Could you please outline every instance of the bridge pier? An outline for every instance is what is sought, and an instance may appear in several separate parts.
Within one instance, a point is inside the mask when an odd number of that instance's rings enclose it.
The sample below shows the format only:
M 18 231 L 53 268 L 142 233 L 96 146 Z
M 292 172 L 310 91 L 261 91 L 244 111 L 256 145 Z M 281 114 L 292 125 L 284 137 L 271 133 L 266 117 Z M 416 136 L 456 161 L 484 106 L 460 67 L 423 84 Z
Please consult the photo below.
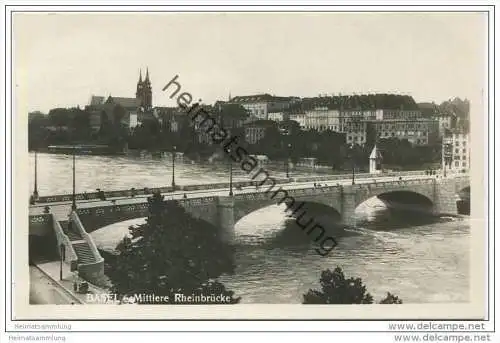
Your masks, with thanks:
M 356 222 L 355 215 L 355 211 L 357 204 L 356 195 L 357 197 L 357 192 L 351 187 L 343 187 L 341 195 L 341 219 L 343 224 L 350 226 L 355 226 Z
M 218 213 L 218 221 L 219 227 L 221 231 L 221 237 L 223 241 L 227 242 L 231 242 L 234 240 L 235 232 L 234 228 L 235 224 L 234 213 L 234 198 L 229 196 L 223 197 L 218 197 L 217 207 Z
M 458 214 L 457 203 L 457 198 L 455 180 L 453 179 L 442 179 L 434 181 L 434 214 L 450 214 L 454 215 Z

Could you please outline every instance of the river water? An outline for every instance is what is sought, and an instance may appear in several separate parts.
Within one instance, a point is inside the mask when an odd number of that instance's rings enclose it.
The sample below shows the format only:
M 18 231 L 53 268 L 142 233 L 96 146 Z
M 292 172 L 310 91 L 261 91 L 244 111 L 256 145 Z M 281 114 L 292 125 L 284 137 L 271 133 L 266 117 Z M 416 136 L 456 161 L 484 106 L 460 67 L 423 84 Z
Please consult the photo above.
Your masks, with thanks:
M 347 277 L 361 277 L 367 288 L 377 302 L 388 292 L 394 293 L 407 303 L 469 302 L 469 247 L 470 231 L 468 219 L 437 218 L 410 214 L 386 209 L 378 199 L 372 198 L 358 207 L 356 215 L 358 220 L 356 227 L 350 230 L 348 235 L 339 239 L 339 245 L 323 258 L 307 245 L 276 238 L 286 227 L 291 230 L 290 219 L 286 218 L 283 208 L 271 206 L 252 213 L 240 220 L 236 225 L 236 271 L 234 275 L 221 277 L 224 284 L 242 298 L 242 303 L 300 303 L 305 292 L 310 288 L 318 288 L 318 282 L 321 271 L 327 268 L 342 267 Z M 171 161 L 167 159 L 156 160 L 145 158 L 88 156 L 77 156 L 77 191 L 91 191 L 97 189 L 122 189 L 165 186 L 171 183 Z M 40 195 L 70 193 L 72 183 L 71 174 L 72 157 L 63 155 L 38 154 L 38 187 Z M 184 185 L 227 181 L 227 166 L 185 164 L 178 161 L 175 176 L 177 184 Z M 143 218 L 112 225 L 92 233 L 98 247 L 104 249 L 113 249 L 128 231 L 129 225 L 142 222 Z M 234 180 L 247 180 L 247 175 L 235 168 Z M 283 177 L 283 170 L 269 168 L 270 176 Z M 33 173 L 31 173 L 29 189 L 33 189 Z M 303 176 L 307 174 L 294 172 L 293 176 Z M 33 170 L 33 155 L 31 155 L 31 170 Z

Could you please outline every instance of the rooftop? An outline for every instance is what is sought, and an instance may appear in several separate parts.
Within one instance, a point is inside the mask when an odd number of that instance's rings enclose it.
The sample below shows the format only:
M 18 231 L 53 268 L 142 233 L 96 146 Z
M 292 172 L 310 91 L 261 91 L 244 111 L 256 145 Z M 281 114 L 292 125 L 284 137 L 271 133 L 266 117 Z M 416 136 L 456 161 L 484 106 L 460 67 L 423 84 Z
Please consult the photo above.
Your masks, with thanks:
M 115 97 L 109 96 L 107 100 L 106 99 L 106 103 L 112 103 L 117 104 L 127 109 L 135 109 L 139 107 L 140 105 L 139 99 L 134 98 L 120 97 Z
M 236 96 L 230 99 L 229 103 L 238 103 L 259 102 L 283 101 L 290 101 L 294 99 L 293 97 L 282 97 L 276 96 L 266 93 L 262 94 L 260 94 L 244 96 Z

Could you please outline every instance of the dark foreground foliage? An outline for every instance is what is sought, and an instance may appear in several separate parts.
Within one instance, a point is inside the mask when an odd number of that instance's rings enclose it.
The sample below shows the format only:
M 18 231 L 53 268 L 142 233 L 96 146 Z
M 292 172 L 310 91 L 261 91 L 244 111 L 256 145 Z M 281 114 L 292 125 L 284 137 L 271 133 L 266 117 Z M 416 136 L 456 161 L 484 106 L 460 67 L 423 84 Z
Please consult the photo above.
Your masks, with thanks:
M 175 303 L 175 294 L 192 295 L 223 295 L 232 297 L 230 303 L 238 303 L 240 298 L 233 298 L 234 293 L 226 289 L 224 285 L 217 281 L 218 277 L 225 273 L 232 273 L 234 269 L 232 248 L 220 240 L 218 229 L 204 221 L 193 218 L 179 205 L 175 202 L 164 202 L 161 194 L 156 194 L 149 198 L 149 216 L 145 225 L 130 228 L 130 236 L 123 239 L 117 247 L 118 255 L 111 258 L 107 269 L 107 273 L 113 285 L 111 290 L 121 296 L 132 296 L 136 294 L 151 294 L 170 298 L 169 303 Z
M 310 289 L 307 293 L 303 295 L 303 304 L 372 304 L 374 301 L 372 294 L 368 293 L 365 285 L 363 285 L 361 278 L 346 278 L 341 268 L 337 267 L 333 272 L 330 269 L 324 270 L 321 274 L 320 280 L 321 290 L 316 290 Z M 402 304 L 402 301 L 396 296 L 387 292 L 387 296 L 378 303 L 383 304 Z

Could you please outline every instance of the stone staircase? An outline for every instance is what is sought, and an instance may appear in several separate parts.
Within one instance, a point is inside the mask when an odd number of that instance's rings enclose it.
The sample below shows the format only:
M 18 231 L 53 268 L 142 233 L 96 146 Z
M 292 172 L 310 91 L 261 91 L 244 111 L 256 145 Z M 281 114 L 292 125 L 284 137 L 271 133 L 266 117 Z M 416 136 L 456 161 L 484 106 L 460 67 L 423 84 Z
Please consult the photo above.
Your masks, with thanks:
M 73 247 L 78 258 L 78 264 L 96 263 L 96 261 L 88 244 L 81 235 L 75 227 L 71 225 L 69 221 L 59 221 L 64 233 L 65 233 L 68 237 Z
M 75 251 L 78 257 L 78 263 L 81 264 L 88 264 L 95 263 L 96 261 L 88 244 L 88 243 L 83 241 L 83 242 L 74 243 L 72 244 Z
M 63 230 L 63 232 L 67 235 L 71 242 L 72 241 L 78 241 L 83 240 L 83 238 L 79 232 L 75 228 L 70 225 L 68 221 L 60 221 L 59 223 L 61 226 Z

